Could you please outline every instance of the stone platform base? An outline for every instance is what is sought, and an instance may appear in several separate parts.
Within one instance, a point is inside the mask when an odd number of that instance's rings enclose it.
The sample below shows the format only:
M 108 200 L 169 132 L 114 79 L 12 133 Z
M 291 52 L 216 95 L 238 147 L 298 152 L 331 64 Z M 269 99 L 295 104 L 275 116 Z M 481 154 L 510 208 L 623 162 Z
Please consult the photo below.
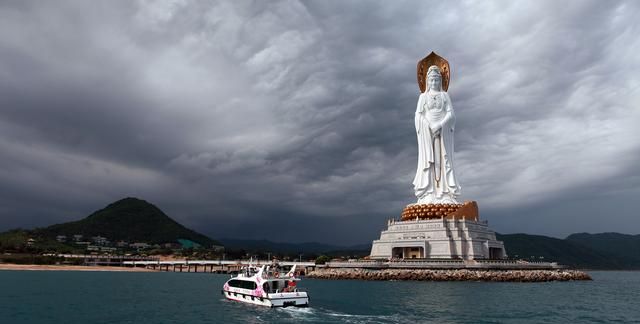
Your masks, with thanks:
M 490 229 L 487 222 L 478 219 L 478 207 L 476 201 L 470 201 L 463 204 L 442 204 L 424 205 L 416 204 L 408 205 L 403 211 L 400 220 L 391 219 L 387 224 L 387 228 L 381 232 L 379 240 L 373 240 L 370 258 L 379 260 L 400 259 L 462 259 L 466 260 L 483 259 L 502 259 L 508 257 L 503 242 L 496 240 L 495 232 Z
M 585 280 L 592 280 L 590 276 L 585 272 L 574 270 L 469 270 L 465 269 L 453 270 L 397 269 L 392 269 L 374 270 L 358 268 L 351 269 L 319 268 L 317 270 L 307 274 L 307 278 L 330 279 L 372 280 L 382 280 L 386 281 L 393 280 L 436 281 L 481 281 L 504 282 L 535 282 L 558 281 Z
M 373 241 L 370 257 L 374 259 L 388 260 L 393 259 L 422 259 L 426 258 L 437 259 L 462 259 L 466 260 L 483 259 L 501 259 L 507 257 L 503 242 L 496 240 L 495 232 L 489 229 L 486 221 L 477 221 L 446 219 L 433 219 L 409 221 L 390 221 L 387 225 L 387 229 L 382 231 L 379 239 Z

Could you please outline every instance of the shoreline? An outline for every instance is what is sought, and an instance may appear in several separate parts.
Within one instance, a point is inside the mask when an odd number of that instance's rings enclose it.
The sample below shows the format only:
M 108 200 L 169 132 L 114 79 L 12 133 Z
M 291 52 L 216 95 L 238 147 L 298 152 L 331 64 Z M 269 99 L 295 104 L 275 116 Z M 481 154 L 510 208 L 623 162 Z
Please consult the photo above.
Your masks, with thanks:
M 65 265 L 45 265 L 23 264 L 8 264 L 0 263 L 0 271 L 4 270 L 27 271 L 82 271 L 105 272 L 157 272 L 153 270 L 144 268 L 125 267 L 107 266 L 87 266 Z
M 329 268 L 327 269 L 317 269 L 307 275 L 307 278 L 339 280 L 356 280 L 379 281 L 401 280 L 402 281 L 472 281 L 495 282 L 541 282 L 556 281 L 593 280 L 586 272 L 575 270 L 557 269 L 559 270 L 488 270 L 452 269 L 443 270 L 421 269 L 390 269 L 374 270 L 359 268 Z

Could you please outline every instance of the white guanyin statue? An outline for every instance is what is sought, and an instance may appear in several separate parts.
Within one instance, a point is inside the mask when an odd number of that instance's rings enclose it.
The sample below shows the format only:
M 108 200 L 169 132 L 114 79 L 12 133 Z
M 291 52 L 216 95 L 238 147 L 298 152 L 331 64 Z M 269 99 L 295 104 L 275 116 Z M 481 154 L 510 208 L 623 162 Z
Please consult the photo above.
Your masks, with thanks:
M 413 182 L 415 194 L 418 199 L 417 204 L 458 204 L 456 198 L 462 190 L 456 179 L 454 169 L 454 134 L 455 118 L 449 94 L 442 87 L 442 76 L 440 70 L 437 66 L 433 65 L 428 68 L 426 79 L 426 91 L 420 94 L 415 115 L 415 125 L 418 143 L 418 162 L 416 174 Z

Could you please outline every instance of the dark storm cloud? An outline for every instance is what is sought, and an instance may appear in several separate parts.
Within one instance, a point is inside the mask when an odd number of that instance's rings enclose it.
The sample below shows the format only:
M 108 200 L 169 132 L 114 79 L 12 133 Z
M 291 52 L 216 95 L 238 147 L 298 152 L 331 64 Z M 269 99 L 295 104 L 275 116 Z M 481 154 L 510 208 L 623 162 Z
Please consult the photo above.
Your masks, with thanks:
M 488 2 L 460 5 L 421 2 L 350 2 L 339 5 L 325 2 L 207 2 L 173 1 L 32 3 L 18 0 L 0 5 L 0 215 L 2 228 L 40 225 L 76 219 L 123 196 L 138 196 L 157 204 L 177 220 L 215 237 L 269 238 L 279 240 L 361 243 L 373 238 L 389 217 L 396 217 L 403 206 L 414 201 L 411 185 L 416 159 L 413 118 L 418 92 L 415 76 L 415 63 L 432 49 L 446 57 L 452 65 L 451 94 L 457 118 L 456 161 L 465 199 L 479 201 L 482 215 L 499 231 L 562 235 L 579 231 L 611 231 L 638 232 L 640 223 L 626 203 L 637 198 L 639 180 L 636 162 L 640 158 L 638 92 L 638 5 L 633 2 L 575 1 L 556 11 L 553 3 Z

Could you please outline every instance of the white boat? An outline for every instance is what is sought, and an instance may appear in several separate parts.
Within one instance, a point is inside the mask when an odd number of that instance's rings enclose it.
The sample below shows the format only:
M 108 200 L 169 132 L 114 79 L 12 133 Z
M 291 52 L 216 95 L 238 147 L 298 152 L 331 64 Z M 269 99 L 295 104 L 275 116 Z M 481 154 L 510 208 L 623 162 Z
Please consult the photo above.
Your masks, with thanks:
M 286 307 L 290 306 L 305 307 L 309 305 L 309 298 L 307 292 L 297 289 L 297 282 L 301 280 L 295 276 L 295 265 L 286 273 L 282 272 L 276 263 L 271 265 L 264 265 L 259 268 L 251 265 L 243 268 L 237 276 L 230 279 L 224 284 L 222 293 L 227 299 L 237 301 L 258 305 L 273 307 Z

